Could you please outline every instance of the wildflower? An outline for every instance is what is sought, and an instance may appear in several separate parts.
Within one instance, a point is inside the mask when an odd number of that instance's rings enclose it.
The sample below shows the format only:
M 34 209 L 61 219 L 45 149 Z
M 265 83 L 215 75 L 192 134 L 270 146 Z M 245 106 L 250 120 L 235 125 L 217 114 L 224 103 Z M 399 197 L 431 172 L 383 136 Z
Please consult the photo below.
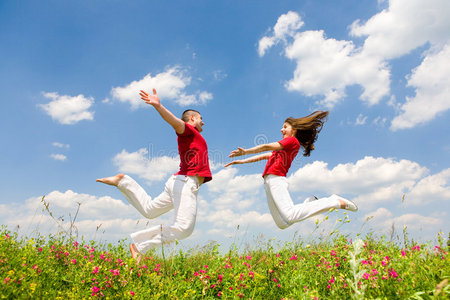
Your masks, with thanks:
M 94 274 L 98 273 L 98 269 L 99 270 L 98 266 L 95 266 L 92 272 L 92 274 Z
M 327 286 L 328 289 L 331 289 L 331 285 L 329 283 Z
M 213 283 L 210 287 L 211 289 L 212 287 L 212 289 L 216 287 L 215 283 L 214 285 Z
M 297 260 L 298 258 L 296 254 L 295 254 L 289 259 L 292 260 Z
M 279 284 L 276 286 L 279 288 L 281 288 L 281 285 Z
M 233 290 L 233 287 L 229 287 L 229 290 Z
M 228 268 L 226 269 L 233 267 L 231 265 L 225 264 L 225 268 Z
M 329 283 L 334 283 L 335 281 L 333 276 L 328 282 Z
M 277 252 L 276 257 L 279 257 L 281 255 L 278 253 Z
M 71 262 L 71 263 L 75 265 L 77 263 L 76 259 L 72 259 Z
M 11 278 L 7 277 L 4 279 L 4 284 L 8 284 L 9 281 L 11 281 Z
M 379 272 L 375 269 L 372 270 L 372 275 L 374 275 L 374 276 L 379 274 Z
M 78 242 L 74 241 L 76 242 L 73 242 L 73 246 L 76 247 L 78 247 L 79 243 L 78 245 Z
M 248 260 L 251 260 L 252 258 L 252 256 L 251 255 L 244 257 Z
M 336 256 L 337 254 L 338 253 L 334 250 L 331 250 L 330 255 L 332 256 Z
M 131 296 L 135 296 L 135 292 L 131 290 L 130 293 Z
M 398 277 L 398 273 L 393 269 L 392 268 L 389 272 L 389 274 L 390 276 L 395 278 Z
M 224 275 L 220 274 L 218 275 L 219 283 L 222 282 L 223 278 L 223 276 Z
M 273 278 L 274 283 L 275 282 L 278 282 L 276 278 Z
M 98 287 L 94 286 L 91 288 L 92 293 L 91 296 L 95 296 L 100 290 Z
M 197 272 L 198 271 L 194 272 L 193 276 L 198 276 L 200 274 Z
M 364 273 L 362 277 L 367 280 L 370 279 L 370 274 L 368 273 Z
M 38 252 L 42 252 L 43 250 L 43 248 L 41 247 L 37 249 Z
M 401 252 L 402 257 L 406 256 L 406 253 L 403 249 Z
M 217 295 L 219 297 L 223 296 L 222 295 L 222 292 L 220 290 Z
M 412 250 L 415 250 L 420 251 L 421 250 L 419 245 L 417 245 L 413 247 Z
M 110 271 L 113 275 L 114 276 L 119 276 L 120 275 L 120 271 L 117 269 L 111 269 Z

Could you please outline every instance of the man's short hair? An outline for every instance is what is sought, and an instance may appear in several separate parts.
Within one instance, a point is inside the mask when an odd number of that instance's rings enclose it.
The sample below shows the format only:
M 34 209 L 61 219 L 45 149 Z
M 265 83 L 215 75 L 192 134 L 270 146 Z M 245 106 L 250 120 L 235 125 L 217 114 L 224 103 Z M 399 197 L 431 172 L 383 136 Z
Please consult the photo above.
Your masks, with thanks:
M 192 114 L 193 115 L 195 113 L 201 114 L 197 111 L 192 109 L 188 109 L 186 110 L 182 113 L 181 120 L 185 122 L 188 122 Z

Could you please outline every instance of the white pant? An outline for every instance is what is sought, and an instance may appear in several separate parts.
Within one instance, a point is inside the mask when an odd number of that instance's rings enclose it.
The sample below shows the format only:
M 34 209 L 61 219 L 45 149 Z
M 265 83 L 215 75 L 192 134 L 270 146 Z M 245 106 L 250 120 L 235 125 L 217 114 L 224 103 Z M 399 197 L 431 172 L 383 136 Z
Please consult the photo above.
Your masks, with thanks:
M 155 218 L 168 211 L 174 208 L 175 210 L 174 221 L 170 226 L 158 225 L 131 234 L 131 237 L 139 252 L 144 253 L 154 247 L 159 245 L 188 237 L 193 232 L 196 219 L 197 207 L 197 197 L 199 185 L 198 178 L 194 176 L 178 175 L 171 176 L 166 182 L 164 191 L 157 197 L 153 200 L 144 190 L 140 185 L 129 176 L 125 175 L 118 184 L 118 188 L 132 205 L 144 216 L 150 219 Z
M 306 200 L 304 203 L 295 205 L 292 200 L 288 191 L 288 183 L 286 177 L 270 174 L 265 177 L 264 183 L 268 202 L 269 209 L 276 224 L 280 229 L 284 229 L 295 223 L 329 210 L 331 208 L 340 208 L 340 203 L 337 194 L 327 198 L 323 198 L 313 201 Z

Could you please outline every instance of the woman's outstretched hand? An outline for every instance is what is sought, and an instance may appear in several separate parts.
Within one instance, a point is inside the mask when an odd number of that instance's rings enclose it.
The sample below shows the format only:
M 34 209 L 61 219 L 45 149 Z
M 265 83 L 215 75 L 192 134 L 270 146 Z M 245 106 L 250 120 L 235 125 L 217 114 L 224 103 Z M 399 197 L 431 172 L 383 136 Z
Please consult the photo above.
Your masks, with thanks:
M 236 160 L 234 161 L 233 161 L 229 163 L 228 163 L 223 167 L 227 167 L 231 165 L 237 164 L 241 164 L 244 163 L 240 160 Z
M 160 104 L 160 100 L 158 96 L 155 88 L 153 88 L 153 93 L 152 95 L 142 90 L 140 91 L 139 95 L 140 95 L 142 100 L 143 100 L 148 104 L 155 106 L 161 105 Z
M 245 154 L 245 149 L 238 147 L 238 149 L 237 150 L 233 150 L 229 155 L 229 157 L 232 157 L 241 156 Z

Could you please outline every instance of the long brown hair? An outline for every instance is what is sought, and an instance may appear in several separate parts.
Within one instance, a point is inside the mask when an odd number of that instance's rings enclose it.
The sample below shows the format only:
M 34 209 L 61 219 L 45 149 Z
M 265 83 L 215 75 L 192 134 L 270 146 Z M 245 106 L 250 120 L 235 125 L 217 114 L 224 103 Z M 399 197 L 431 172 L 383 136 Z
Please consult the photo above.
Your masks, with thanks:
M 326 119 L 329 113 L 328 111 L 316 111 L 311 114 L 307 116 L 299 118 L 295 118 L 289 117 L 284 122 L 290 124 L 293 128 L 297 130 L 295 136 L 304 150 L 303 152 L 303 156 L 309 156 L 311 151 L 314 150 L 314 142 L 317 140 L 318 134 L 321 130 Z

